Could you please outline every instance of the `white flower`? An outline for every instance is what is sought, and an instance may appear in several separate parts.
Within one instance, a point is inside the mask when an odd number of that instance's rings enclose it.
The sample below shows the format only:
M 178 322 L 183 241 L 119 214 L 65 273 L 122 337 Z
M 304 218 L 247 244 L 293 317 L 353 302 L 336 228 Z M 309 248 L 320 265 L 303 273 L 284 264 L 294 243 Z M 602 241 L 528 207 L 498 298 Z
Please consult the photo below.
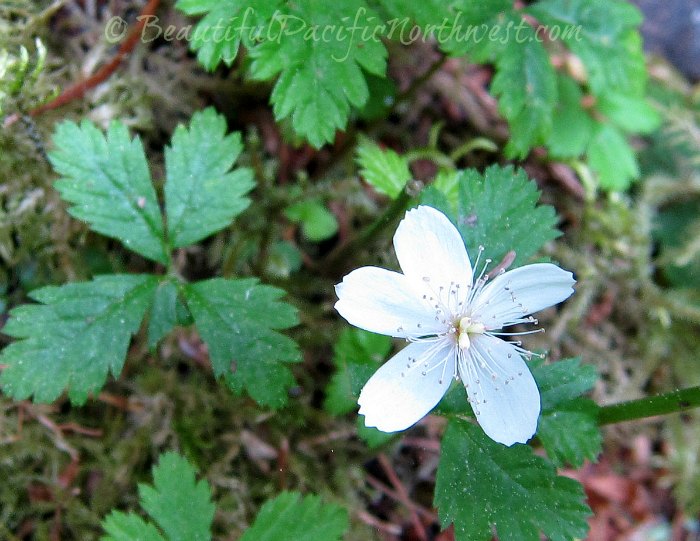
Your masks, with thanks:
M 573 293 L 573 274 L 548 263 L 528 265 L 501 273 L 491 280 L 484 270 L 475 278 L 461 235 L 444 214 L 428 206 L 420 206 L 407 212 L 394 235 L 394 246 L 403 274 L 375 267 L 363 267 L 348 274 L 336 288 L 338 299 L 335 308 L 349 323 L 372 332 L 404 338 L 411 343 L 378 369 L 363 388 L 358 401 L 367 426 L 387 432 L 405 430 L 429 413 L 445 394 L 454 378 L 462 380 L 476 418 L 486 434 L 496 441 L 508 445 L 525 442 L 535 433 L 540 410 L 539 390 L 523 358 L 532 356 L 517 343 L 503 341 L 501 328 L 520 323 L 536 323 L 530 314 L 563 301 Z

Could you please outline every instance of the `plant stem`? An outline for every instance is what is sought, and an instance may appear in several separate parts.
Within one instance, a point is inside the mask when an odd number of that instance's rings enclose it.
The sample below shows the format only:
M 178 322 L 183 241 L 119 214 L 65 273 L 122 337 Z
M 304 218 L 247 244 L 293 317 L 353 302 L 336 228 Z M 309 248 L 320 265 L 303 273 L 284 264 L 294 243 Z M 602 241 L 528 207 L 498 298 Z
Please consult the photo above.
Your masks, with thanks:
M 598 416 L 598 424 L 603 425 L 639 419 L 683 411 L 700 406 L 700 386 L 695 386 L 666 393 L 651 397 L 634 400 L 611 405 L 600 408 Z

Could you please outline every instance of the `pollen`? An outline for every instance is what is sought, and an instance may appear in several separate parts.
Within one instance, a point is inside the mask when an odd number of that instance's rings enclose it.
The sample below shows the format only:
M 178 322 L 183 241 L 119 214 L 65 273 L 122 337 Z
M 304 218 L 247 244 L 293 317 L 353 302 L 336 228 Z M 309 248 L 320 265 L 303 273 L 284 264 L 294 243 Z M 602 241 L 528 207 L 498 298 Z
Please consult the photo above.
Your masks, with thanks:
M 483 323 L 472 320 L 472 317 L 467 316 L 460 319 L 460 320 L 457 326 L 457 341 L 460 348 L 465 351 L 470 347 L 471 342 L 470 335 L 479 334 L 485 334 L 485 327 Z

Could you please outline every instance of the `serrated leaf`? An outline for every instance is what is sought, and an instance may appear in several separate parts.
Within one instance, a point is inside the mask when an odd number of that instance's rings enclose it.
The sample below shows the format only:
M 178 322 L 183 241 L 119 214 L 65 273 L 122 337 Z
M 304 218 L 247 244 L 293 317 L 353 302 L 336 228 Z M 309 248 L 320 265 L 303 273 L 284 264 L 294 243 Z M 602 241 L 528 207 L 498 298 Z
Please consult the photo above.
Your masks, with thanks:
M 279 301 L 285 292 L 276 288 L 260 284 L 254 279 L 229 280 L 225 279 L 213 279 L 187 285 L 185 291 L 187 303 L 201 337 L 207 345 L 215 375 L 223 377 L 234 392 L 240 393 L 244 390 L 261 405 L 280 407 L 287 402 L 287 388 L 294 384 L 294 379 L 287 364 L 299 362 L 300 356 L 297 346 L 291 339 L 277 332 L 297 324 L 296 310 L 290 305 Z
M 562 32 L 560 38 L 580 59 L 585 67 L 589 84 L 594 94 L 601 95 L 612 89 L 628 95 L 642 95 L 646 79 L 646 70 L 639 35 L 636 29 L 642 20 L 639 10 L 629 2 L 618 0 L 542 0 L 528 7 L 527 11 L 536 17 L 538 21 L 550 27 L 569 28 L 571 32 Z
M 623 135 L 613 126 L 606 124 L 599 124 L 595 127 L 593 135 L 588 147 L 588 161 L 591 168 L 597 173 L 601 187 L 607 190 L 620 191 L 627 189 L 633 180 L 638 177 L 640 173 L 634 152 Z
M 292 539 L 296 541 L 339 541 L 348 528 L 348 518 L 346 510 L 336 504 L 324 504 L 318 496 L 310 495 L 303 497 L 298 493 L 292 492 L 284 492 L 278 496 L 264 504 L 251 527 L 243 535 L 239 541 L 287 541 Z
M 406 184 L 412 177 L 407 160 L 390 149 L 383 149 L 368 139 L 362 138 L 357 149 L 357 161 L 360 167 L 360 174 L 378 192 L 388 196 L 392 199 L 396 199 L 403 190 Z
M 137 515 L 131 513 L 127 514 L 118 511 L 114 511 L 103 520 L 102 525 L 107 535 L 102 537 L 100 541 L 166 541 L 154 526 Z
M 592 117 L 581 105 L 583 94 L 579 86 L 575 81 L 568 77 L 561 75 L 558 78 L 558 94 L 559 98 L 552 120 L 552 130 L 546 143 L 550 153 L 553 157 L 562 158 L 578 157 L 585 152 L 592 136 L 595 123 Z
M 79 125 L 68 121 L 58 124 L 53 139 L 56 149 L 48 155 L 54 168 L 63 177 L 53 184 L 65 201 L 74 204 L 69 209 L 71 215 L 88 223 L 94 231 L 122 241 L 127 248 L 155 261 L 167 264 L 169 256 L 164 243 L 163 224 L 162 217 L 150 176 L 142 144 L 138 138 L 130 139 L 127 128 L 119 122 L 110 123 L 106 136 L 91 122 L 85 120 Z
M 360 329 L 344 328 L 334 348 L 333 362 L 336 371 L 327 387 L 324 408 L 334 415 L 341 415 L 357 409 L 357 399 L 362 388 L 369 378 L 373 375 L 381 361 L 385 360 L 391 348 L 391 341 L 389 337 L 372 333 Z
M 153 469 L 154 487 L 139 483 L 139 495 L 142 506 L 160 527 L 170 541 L 206 541 L 211 539 L 211 525 L 216 507 L 211 501 L 211 489 L 205 480 L 196 481 L 194 468 L 184 458 L 172 452 L 161 455 L 158 465 Z
M 579 358 L 571 358 L 544 365 L 535 366 L 532 371 L 541 394 L 542 410 L 553 410 L 591 390 L 597 381 L 598 377 L 595 367 L 581 363 Z
M 523 170 L 514 170 L 511 166 L 505 167 L 494 165 L 485 170 L 483 175 L 472 169 L 460 171 L 458 180 L 459 186 L 459 206 L 456 224 L 472 257 L 476 256 L 480 245 L 485 247 L 485 256 L 491 258 L 496 265 L 511 249 L 517 253 L 512 268 L 522 265 L 548 241 L 557 237 L 560 233 L 555 229 L 556 217 L 554 209 L 548 205 L 537 205 L 539 194 L 535 183 L 529 179 Z M 454 216 L 453 209 L 437 207 L 449 216 Z
M 600 97 L 597 104 L 598 110 L 611 120 L 617 126 L 623 130 L 634 133 L 650 133 L 657 129 L 660 125 L 661 118 L 656 109 L 649 104 L 643 96 L 633 96 L 622 94 L 615 92 L 608 92 Z
M 174 283 L 169 280 L 165 280 L 158 284 L 154 292 L 154 296 L 149 315 L 148 330 L 148 345 L 149 349 L 155 348 L 158 342 L 176 326 L 178 320 L 177 315 L 178 292 L 177 287 Z
M 203 19 L 195 26 L 189 45 L 192 50 L 197 52 L 197 58 L 204 67 L 212 71 L 222 62 L 231 67 L 237 55 L 242 42 L 247 48 L 267 37 L 266 30 L 269 26 L 275 12 L 282 3 L 281 0 L 177 0 L 175 7 L 188 15 L 204 15 Z
M 279 75 L 271 96 L 276 120 L 290 117 L 295 131 L 317 148 L 334 140 L 336 130 L 344 129 L 350 115 L 351 105 L 359 109 L 368 101 L 369 93 L 363 70 L 375 75 L 384 76 L 386 67 L 386 49 L 380 40 L 364 40 L 360 45 L 351 32 L 336 32 L 324 38 L 322 32 L 328 28 L 337 29 L 343 21 L 349 21 L 361 28 L 374 28 L 378 16 L 361 0 L 348 0 L 330 3 L 319 0 L 301 0 L 283 5 L 276 26 L 280 39 L 271 39 L 250 50 L 253 61 L 249 70 L 254 79 L 267 80 Z M 286 21 L 290 26 L 285 29 L 280 21 Z
M 239 168 L 232 172 L 230 170 L 242 150 L 241 135 L 237 133 L 226 136 L 226 119 L 209 108 L 194 114 L 188 128 L 178 125 L 172 138 L 172 145 L 165 148 L 166 175 L 165 193 L 168 239 L 170 245 L 175 248 L 190 245 L 224 228 L 249 205 L 250 201 L 245 195 L 254 187 L 252 171 L 248 168 Z
M 116 377 L 121 372 L 131 337 L 139 328 L 158 282 L 156 277 L 144 275 L 104 275 L 86 283 L 74 283 L 58 287 L 50 286 L 32 292 L 30 296 L 42 304 L 24 305 L 14 309 L 3 333 L 19 339 L 1 352 L 0 363 L 8 365 L 0 375 L 0 382 L 5 393 L 19 400 L 33 396 L 36 402 L 52 402 L 66 389 L 72 403 L 84 403 L 90 393 L 95 393 L 102 387 L 109 371 Z
M 499 109 L 510 124 L 510 138 L 505 150 L 509 157 L 525 157 L 532 147 L 545 142 L 551 132 L 553 111 L 557 98 L 557 88 L 556 75 L 548 54 L 541 43 L 535 39 L 535 30 L 526 25 L 522 44 L 516 40 L 509 40 L 507 48 L 501 54 L 497 62 L 497 72 L 491 84 L 491 90 L 499 99 Z
M 566 541 L 585 537 L 588 529 L 587 520 L 591 513 L 586 503 L 582 486 L 572 479 L 556 475 L 554 467 L 545 459 L 536 455 L 529 446 L 517 444 L 512 447 L 506 447 L 491 440 L 476 426 L 463 420 L 451 420 L 443 438 L 435 491 L 435 501 L 443 527 L 453 523 L 456 541 L 489 541 L 492 537 L 492 527 L 502 541 L 540 541 L 540 532 L 553 541 Z
M 290 206 L 284 212 L 285 216 L 291 221 L 302 225 L 302 234 L 309 240 L 313 242 L 319 242 L 334 236 L 338 229 L 338 223 L 336 217 L 323 204 L 320 200 L 305 200 Z

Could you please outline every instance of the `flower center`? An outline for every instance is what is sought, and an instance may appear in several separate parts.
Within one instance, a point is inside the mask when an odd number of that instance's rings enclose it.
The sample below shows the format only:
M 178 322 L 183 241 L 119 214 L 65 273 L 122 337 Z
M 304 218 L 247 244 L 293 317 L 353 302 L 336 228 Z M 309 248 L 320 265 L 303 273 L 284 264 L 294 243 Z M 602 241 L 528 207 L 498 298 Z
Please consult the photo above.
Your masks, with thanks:
M 483 323 L 472 320 L 472 318 L 468 316 L 461 319 L 457 327 L 457 339 L 460 349 L 467 350 L 470 346 L 471 342 L 469 336 L 471 334 L 483 334 L 485 331 L 485 327 Z

